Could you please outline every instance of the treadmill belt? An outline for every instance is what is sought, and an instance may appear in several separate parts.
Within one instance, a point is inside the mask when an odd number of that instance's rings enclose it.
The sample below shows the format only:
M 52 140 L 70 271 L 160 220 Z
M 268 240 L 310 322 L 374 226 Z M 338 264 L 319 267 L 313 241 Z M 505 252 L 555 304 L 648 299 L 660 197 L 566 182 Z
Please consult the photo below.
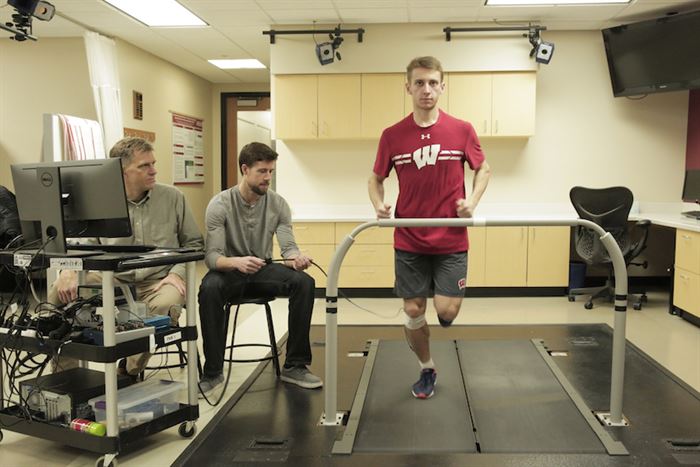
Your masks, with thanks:
M 416 400 L 411 393 L 411 386 L 418 378 L 419 368 L 414 355 L 404 341 L 382 341 L 373 340 L 343 438 L 335 443 L 334 454 L 348 454 L 352 452 L 471 453 L 607 453 L 611 455 L 628 455 L 623 445 L 613 439 L 597 421 L 578 393 L 563 376 L 539 342 L 535 340 L 431 341 L 431 354 L 438 366 L 438 377 L 434 396 L 427 400 Z
M 485 453 L 606 453 L 605 448 L 556 378 L 531 341 L 524 340 L 462 341 L 456 342 L 481 451 Z M 441 366 L 443 361 L 435 359 Z
M 354 452 L 408 452 L 419 453 L 442 452 L 476 452 L 476 445 L 454 341 L 432 341 L 431 353 L 435 361 L 440 363 L 435 393 L 432 398 L 425 400 L 416 400 L 411 393 L 411 386 L 418 379 L 420 368 L 413 353 L 405 341 L 380 341 L 354 444 Z

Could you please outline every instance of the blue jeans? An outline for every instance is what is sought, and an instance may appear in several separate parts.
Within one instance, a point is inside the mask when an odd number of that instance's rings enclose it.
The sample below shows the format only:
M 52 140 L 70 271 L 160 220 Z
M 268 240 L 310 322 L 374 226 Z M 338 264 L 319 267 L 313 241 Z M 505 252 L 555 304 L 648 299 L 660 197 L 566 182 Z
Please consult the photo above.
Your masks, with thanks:
M 273 263 L 265 266 L 254 274 L 244 274 L 238 271 L 223 272 L 209 271 L 204 278 L 200 286 L 198 298 L 205 361 L 203 373 L 205 377 L 213 377 L 222 374 L 227 333 L 225 328 L 227 310 L 223 309 L 227 301 L 245 298 L 256 298 L 264 296 L 289 297 L 288 334 L 286 357 L 286 366 L 311 364 L 311 353 L 309 337 L 309 331 L 314 299 L 315 280 L 305 272 L 297 271 L 280 264 Z

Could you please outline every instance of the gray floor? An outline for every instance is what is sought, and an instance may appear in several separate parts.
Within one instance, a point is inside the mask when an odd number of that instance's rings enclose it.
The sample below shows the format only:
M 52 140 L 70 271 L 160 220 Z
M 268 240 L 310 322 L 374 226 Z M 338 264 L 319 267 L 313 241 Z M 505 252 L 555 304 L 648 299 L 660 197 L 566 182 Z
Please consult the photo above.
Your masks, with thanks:
M 628 312 L 627 338 L 667 369 L 694 388 L 700 391 L 700 328 L 667 313 L 668 293 L 649 293 L 649 302 L 643 310 Z M 541 298 L 473 298 L 465 300 L 455 324 L 483 324 L 612 323 L 613 313 L 610 307 L 598 305 L 593 310 L 585 310 L 581 302 L 569 303 L 565 297 L 545 297 Z M 0 445 L 0 465 L 29 466 L 40 464 L 48 466 L 93 466 L 96 459 L 93 454 L 54 443 L 15 434 L 4 430 L 4 439 Z M 119 464 L 127 466 L 169 466 L 192 441 L 178 436 L 175 428 L 150 437 L 141 449 L 131 454 L 119 457 Z M 394 299 L 353 299 L 358 304 L 372 312 L 361 310 L 343 300 L 339 302 L 339 324 L 389 324 L 401 326 L 404 320 L 400 315 L 401 301 Z M 258 333 L 263 342 L 266 338 L 263 313 L 256 311 L 244 324 L 245 333 L 253 341 Z M 273 303 L 277 334 L 280 338 L 286 330 L 286 301 L 278 300 Z M 232 394 L 251 372 L 253 365 L 236 365 L 228 393 Z M 218 410 L 201 405 L 198 426 L 201 431 Z M 325 323 L 325 302 L 318 299 L 314 313 L 313 322 L 319 324 Z M 429 324 L 438 324 L 433 310 L 429 309 L 427 316 Z M 183 375 L 177 371 L 171 371 L 171 375 L 165 373 L 161 377 L 182 379 Z M 442 329 L 438 328 L 433 334 L 436 339 L 440 339 Z

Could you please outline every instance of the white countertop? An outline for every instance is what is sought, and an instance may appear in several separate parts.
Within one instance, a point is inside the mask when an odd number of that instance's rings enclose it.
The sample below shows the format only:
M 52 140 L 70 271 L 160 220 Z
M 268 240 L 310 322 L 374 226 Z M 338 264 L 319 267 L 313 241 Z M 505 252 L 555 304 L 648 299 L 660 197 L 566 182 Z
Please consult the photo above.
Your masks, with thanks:
M 570 203 L 482 203 L 478 207 L 474 218 L 497 219 L 545 219 L 578 218 L 576 213 Z M 298 222 L 367 222 L 377 219 L 369 202 L 362 204 L 322 205 L 299 205 L 292 208 L 293 221 Z M 635 203 L 630 214 L 630 220 L 649 219 L 654 224 L 663 226 L 700 232 L 700 221 L 681 216 L 681 212 L 693 209 L 693 205 L 681 203 Z
M 681 215 L 680 212 L 672 213 L 661 213 L 648 212 L 644 213 L 640 213 L 634 216 L 630 215 L 630 220 L 649 219 L 652 223 L 652 224 L 674 228 L 700 232 L 700 220 L 692 219 Z

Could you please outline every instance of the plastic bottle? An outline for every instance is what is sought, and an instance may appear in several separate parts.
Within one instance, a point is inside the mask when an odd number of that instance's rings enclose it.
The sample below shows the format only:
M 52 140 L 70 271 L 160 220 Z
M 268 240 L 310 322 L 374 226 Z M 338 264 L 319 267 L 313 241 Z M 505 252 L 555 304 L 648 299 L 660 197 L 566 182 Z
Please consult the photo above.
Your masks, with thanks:
M 70 424 L 70 428 L 74 430 L 83 432 L 88 433 L 95 436 L 105 436 L 106 432 L 106 428 L 103 424 L 85 419 L 76 418 L 72 420 Z

